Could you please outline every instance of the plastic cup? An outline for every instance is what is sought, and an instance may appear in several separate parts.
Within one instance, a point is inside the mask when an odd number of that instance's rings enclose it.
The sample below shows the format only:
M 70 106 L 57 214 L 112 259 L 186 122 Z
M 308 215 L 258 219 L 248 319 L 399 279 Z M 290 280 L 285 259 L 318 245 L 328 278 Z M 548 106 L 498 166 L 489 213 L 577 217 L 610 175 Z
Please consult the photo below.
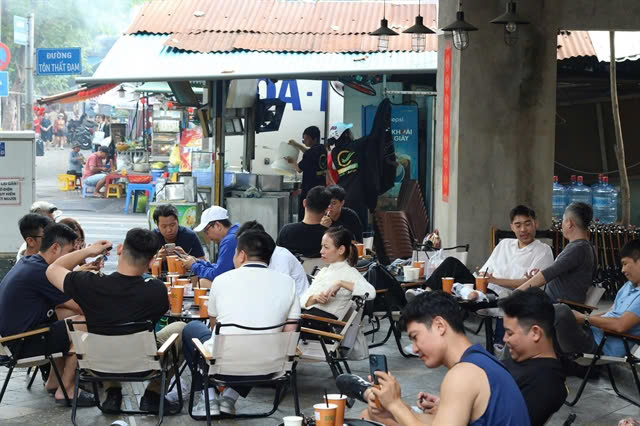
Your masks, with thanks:
M 175 281 L 177 281 L 176 285 L 186 286 L 191 285 L 191 280 L 186 278 L 179 278 Z
M 283 426 L 302 426 L 303 418 L 304 417 L 294 416 L 288 416 L 283 418 Z
M 159 277 L 161 274 L 161 262 L 159 262 L 156 260 L 152 265 L 152 276 L 157 277 Z
M 335 426 L 344 426 L 344 414 L 347 400 L 347 396 L 343 394 L 328 394 L 326 399 L 330 404 L 334 404 L 337 406 L 335 422 Z
M 487 290 L 488 282 L 488 278 L 484 277 L 476 277 L 476 290 L 486 294 Z
M 417 281 L 419 278 L 420 269 L 411 267 L 406 270 L 405 271 L 405 279 L 408 280 L 413 281 Z
M 186 266 L 184 262 L 180 259 L 179 258 L 175 260 L 175 262 L 176 272 L 181 275 L 185 275 L 186 273 Z
M 178 256 L 174 255 L 166 257 L 168 266 L 168 272 L 171 273 L 178 273 L 178 268 L 176 264 L 178 260 Z
M 405 280 L 411 279 L 410 278 L 411 272 L 410 272 L 413 268 L 413 266 L 403 266 L 403 273 Z
M 171 308 L 171 292 L 172 291 L 168 290 L 168 297 L 169 305 Z
M 314 413 L 316 424 L 316 426 L 335 426 L 336 414 L 337 409 L 337 405 L 331 404 L 322 403 L 320 404 L 314 404 Z
M 167 274 L 166 279 L 170 282 L 172 286 L 175 285 L 177 285 L 177 280 L 179 279 L 179 275 L 175 274 Z
M 415 261 L 413 263 L 413 267 L 415 268 L 420 268 L 419 277 L 423 277 L 425 274 L 425 262 L 423 261 Z
M 451 294 L 452 292 L 453 285 L 454 281 L 454 277 L 443 277 L 442 280 L 442 288 L 444 292 Z
M 209 296 L 200 296 L 199 299 L 199 314 L 201 318 L 208 318 L 208 308 Z
M 200 297 L 202 296 L 206 296 L 207 292 L 207 289 L 203 288 L 195 288 L 193 289 L 194 295 L 194 304 L 198 306 L 200 305 L 199 300 Z
M 170 313 L 178 315 L 182 313 L 182 308 L 184 293 L 184 286 L 173 286 L 170 291 L 171 295 L 170 300 Z
M 365 248 L 364 244 L 358 243 L 354 245 L 356 246 L 358 253 L 358 257 L 362 257 L 364 254 L 364 248 Z

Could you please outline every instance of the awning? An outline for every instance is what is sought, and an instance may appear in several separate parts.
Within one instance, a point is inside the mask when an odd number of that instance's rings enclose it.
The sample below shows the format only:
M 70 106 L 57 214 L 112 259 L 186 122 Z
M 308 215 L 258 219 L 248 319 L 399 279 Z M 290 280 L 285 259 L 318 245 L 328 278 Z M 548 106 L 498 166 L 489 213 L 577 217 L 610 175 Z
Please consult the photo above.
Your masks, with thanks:
M 153 93 L 168 94 L 173 92 L 166 82 L 148 82 L 136 87 L 133 92 L 140 93 Z M 202 94 L 204 90 L 199 87 L 191 87 L 195 94 Z
M 108 83 L 110 84 L 95 85 L 84 87 L 54 95 L 37 99 L 36 103 L 40 104 L 67 103 L 72 103 L 79 102 L 99 96 L 107 92 L 118 85 L 114 83 Z
M 437 68 L 437 52 L 385 52 L 363 53 L 308 53 L 240 51 L 203 53 L 187 52 L 164 46 L 169 35 L 158 35 L 139 34 L 122 36 L 113 46 L 92 77 L 77 78 L 76 82 L 96 84 L 130 82 L 169 81 L 197 81 L 266 78 L 281 79 L 316 79 L 335 78 L 340 76 L 364 74 L 412 74 L 435 73 Z

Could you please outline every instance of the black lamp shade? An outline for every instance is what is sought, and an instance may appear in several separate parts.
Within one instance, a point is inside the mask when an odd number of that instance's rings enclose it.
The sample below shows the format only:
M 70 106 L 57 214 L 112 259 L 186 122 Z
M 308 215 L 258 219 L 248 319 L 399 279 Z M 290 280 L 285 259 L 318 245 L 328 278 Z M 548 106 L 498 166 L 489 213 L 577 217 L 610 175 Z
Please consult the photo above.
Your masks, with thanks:
M 423 25 L 423 17 L 419 15 L 415 17 L 415 24 L 412 26 L 403 31 L 403 33 L 414 34 L 434 34 L 436 33 L 429 28 Z
M 530 24 L 530 22 L 520 16 L 516 12 L 516 3 L 513 1 L 507 1 L 507 9 L 505 13 L 497 17 L 490 22 L 494 24 L 506 25 L 511 23 L 521 25 Z
M 398 33 L 392 30 L 388 27 L 388 23 L 387 19 L 382 19 L 381 22 L 381 26 L 376 30 L 370 33 L 371 36 L 395 36 L 399 35 Z
M 441 30 L 446 32 L 459 31 L 476 31 L 479 29 L 474 26 L 468 23 L 464 19 L 464 12 L 459 10 L 456 14 L 456 21 L 442 28 Z

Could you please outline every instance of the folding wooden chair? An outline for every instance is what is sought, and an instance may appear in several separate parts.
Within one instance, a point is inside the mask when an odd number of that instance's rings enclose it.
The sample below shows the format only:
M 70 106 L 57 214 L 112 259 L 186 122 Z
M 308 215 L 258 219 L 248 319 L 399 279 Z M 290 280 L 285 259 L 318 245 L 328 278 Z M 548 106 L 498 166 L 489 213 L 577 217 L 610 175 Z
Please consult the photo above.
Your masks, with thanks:
M 253 385 L 276 385 L 276 391 L 272 410 L 268 412 L 245 414 L 234 414 L 234 418 L 247 418 L 268 417 L 276 411 L 279 405 L 283 388 L 287 385 L 291 386 L 296 414 L 300 415 L 299 401 L 296 383 L 296 348 L 299 337 L 299 331 L 285 332 L 279 330 L 287 324 L 299 324 L 292 321 L 263 328 L 248 327 L 231 323 L 227 324 L 215 323 L 213 352 L 211 354 L 198 339 L 192 339 L 196 347 L 196 370 L 203 377 L 208 377 L 207 382 L 216 386 Z M 195 390 L 195 380 L 192 380 L 189 407 L 189 415 L 196 420 L 207 419 L 207 425 L 211 424 L 209 392 L 204 391 L 206 412 L 206 416 L 197 416 L 193 414 L 193 405 Z M 248 332 L 241 334 L 220 334 L 221 327 L 235 327 Z M 258 331 L 268 331 L 273 330 L 267 333 L 254 333 Z
M 164 415 L 164 401 L 169 370 L 172 366 L 175 372 L 180 406 L 179 413 L 183 405 L 177 352 L 175 342 L 179 336 L 176 332 L 158 349 L 155 336 L 154 325 L 151 321 L 126 323 L 109 327 L 115 335 L 102 335 L 75 329 L 76 325 L 86 325 L 86 321 L 75 321 L 68 319 L 66 324 L 73 343 L 78 360 L 71 417 L 72 423 L 76 425 L 77 396 L 80 382 L 88 382 L 92 384 L 94 397 L 97 407 L 102 411 L 98 393 L 98 382 L 106 381 L 131 382 L 142 382 L 160 378 L 161 386 L 158 426 L 162 423 Z M 156 414 L 148 411 L 135 410 L 120 410 L 125 414 Z M 144 329 L 140 332 L 128 333 L 130 329 Z M 169 359 L 171 354 L 171 364 Z
M 44 347 L 47 347 L 46 341 L 50 328 L 46 327 L 10 336 L 0 337 L 0 366 L 5 367 L 9 369 L 0 392 L 0 404 L 1 402 L 13 372 L 14 368 L 30 368 L 35 367 L 27 386 L 27 390 L 31 388 L 39 368 L 50 364 L 56 376 L 58 383 L 62 383 L 61 376 L 55 364 L 55 359 L 60 358 L 65 354 L 60 352 L 52 354 L 48 353 L 42 355 L 24 358 L 22 355 L 22 347 L 27 340 L 34 339 L 43 339 L 45 342 Z M 62 386 L 63 393 L 68 405 L 72 402 Z M 7 345 L 7 343 L 15 344 L 13 352 Z
M 305 327 L 300 328 L 302 332 L 318 336 L 318 340 L 308 340 L 301 343 L 298 348 L 300 352 L 299 357 L 301 363 L 308 363 L 327 362 L 334 378 L 341 374 L 351 372 L 348 363 L 348 353 L 355 343 L 362 321 L 364 309 L 364 301 L 369 296 L 365 294 L 364 298 L 354 297 L 345 312 L 336 320 L 307 314 L 303 314 L 300 318 L 322 322 L 331 326 L 335 332 L 331 332 Z
M 622 333 L 618 333 L 603 329 L 603 337 L 597 349 L 595 354 L 582 354 L 574 360 L 583 365 L 588 365 L 588 369 L 575 397 L 572 401 L 564 401 L 567 406 L 574 406 L 580 398 L 589 379 L 589 376 L 593 368 L 597 365 L 602 365 L 606 366 L 610 383 L 613 389 L 619 397 L 635 405 L 640 407 L 640 402 L 620 392 L 616 384 L 612 371 L 611 365 L 615 363 L 626 363 L 630 367 L 637 391 L 640 393 L 640 381 L 635 366 L 636 364 L 640 363 L 640 337 Z M 626 355 L 622 357 L 607 356 L 602 354 L 606 340 L 612 338 L 618 338 L 622 340 L 625 348 Z
M 562 303 L 566 304 L 574 310 L 584 313 L 591 312 L 597 309 L 597 305 L 605 292 L 604 288 L 598 285 L 595 285 L 590 287 L 586 294 L 585 303 L 583 304 L 563 299 L 559 299 L 557 303 Z
M 303 268 L 308 276 L 312 277 L 321 269 L 328 265 L 320 258 L 316 258 L 300 257 L 300 261 L 302 264 Z

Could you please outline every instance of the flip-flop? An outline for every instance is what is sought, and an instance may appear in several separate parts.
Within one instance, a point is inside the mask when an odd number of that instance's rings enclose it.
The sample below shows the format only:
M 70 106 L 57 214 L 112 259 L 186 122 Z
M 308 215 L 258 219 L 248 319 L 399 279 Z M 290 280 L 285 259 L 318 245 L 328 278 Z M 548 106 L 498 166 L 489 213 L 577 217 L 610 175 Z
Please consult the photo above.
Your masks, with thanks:
M 90 407 L 95 406 L 95 401 L 93 396 L 94 395 L 80 389 L 77 398 L 77 407 Z M 62 405 L 66 405 L 67 401 L 64 399 L 55 399 L 55 403 Z

